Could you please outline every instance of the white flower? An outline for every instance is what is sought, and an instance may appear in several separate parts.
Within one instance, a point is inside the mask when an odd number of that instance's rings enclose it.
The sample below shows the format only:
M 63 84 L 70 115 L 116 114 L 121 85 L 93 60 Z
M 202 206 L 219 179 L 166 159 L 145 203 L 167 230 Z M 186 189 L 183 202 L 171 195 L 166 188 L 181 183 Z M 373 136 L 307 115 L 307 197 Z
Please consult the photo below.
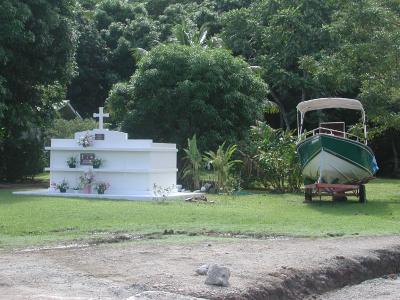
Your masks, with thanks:
M 77 140 L 78 145 L 85 147 L 88 147 L 92 145 L 94 140 L 94 136 L 89 133 L 90 132 L 86 132 L 84 135 L 79 137 L 78 142 Z

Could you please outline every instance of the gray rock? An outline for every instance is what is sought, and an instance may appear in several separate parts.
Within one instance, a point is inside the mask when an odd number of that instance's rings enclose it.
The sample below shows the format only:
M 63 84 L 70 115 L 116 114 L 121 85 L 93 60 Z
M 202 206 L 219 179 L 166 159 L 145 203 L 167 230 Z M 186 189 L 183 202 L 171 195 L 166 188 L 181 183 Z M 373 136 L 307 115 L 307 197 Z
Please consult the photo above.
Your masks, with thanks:
M 209 265 L 207 264 L 205 264 L 196 269 L 196 274 L 201 275 L 207 275 L 208 269 L 209 269 Z
M 206 300 L 202 298 L 197 298 L 189 296 L 181 295 L 173 293 L 160 291 L 147 291 L 138 294 L 134 296 L 128 298 L 125 300 Z
M 223 287 L 229 286 L 230 271 L 227 267 L 219 266 L 215 264 L 212 264 L 209 268 L 208 272 L 207 273 L 207 277 L 204 284 L 220 286 L 225 286 Z
M 200 190 L 202 192 L 209 192 L 212 186 L 212 184 L 208 183 L 207 183 L 203 185 Z

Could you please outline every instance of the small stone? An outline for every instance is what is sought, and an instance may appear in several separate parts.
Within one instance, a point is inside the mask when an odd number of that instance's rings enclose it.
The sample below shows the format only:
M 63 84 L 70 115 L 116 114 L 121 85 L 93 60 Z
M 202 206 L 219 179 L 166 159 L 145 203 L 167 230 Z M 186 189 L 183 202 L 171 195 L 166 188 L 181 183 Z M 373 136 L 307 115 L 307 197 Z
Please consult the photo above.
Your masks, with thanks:
M 197 268 L 195 272 L 197 273 L 195 274 L 202 275 L 207 275 L 208 269 L 209 269 L 209 265 L 207 264 L 205 264 Z
M 215 264 L 214 264 L 209 267 L 207 274 L 207 277 L 205 281 L 205 284 L 211 285 L 222 286 L 226 287 L 229 286 L 230 271 L 227 267 L 219 266 Z

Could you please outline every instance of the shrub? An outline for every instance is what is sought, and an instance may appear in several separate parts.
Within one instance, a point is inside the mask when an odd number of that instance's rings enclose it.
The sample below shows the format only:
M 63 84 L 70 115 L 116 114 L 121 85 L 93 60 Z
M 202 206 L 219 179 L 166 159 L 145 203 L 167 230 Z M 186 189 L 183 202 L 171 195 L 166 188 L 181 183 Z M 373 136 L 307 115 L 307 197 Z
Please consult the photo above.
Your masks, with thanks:
M 127 109 L 122 126 L 123 131 L 128 132 L 131 138 L 151 138 L 159 142 L 176 142 L 181 150 L 186 143 L 186 138 L 195 134 L 199 137 L 197 141 L 199 149 L 213 149 L 225 141 L 229 143 L 235 143 L 246 135 L 249 127 L 262 112 L 261 106 L 266 97 L 267 91 L 267 86 L 249 67 L 247 63 L 241 59 L 233 57 L 229 51 L 222 49 L 204 49 L 200 47 L 191 47 L 179 45 L 161 45 L 152 49 L 140 62 L 137 70 L 129 82 L 130 88 L 124 87 L 124 92 L 118 95 L 123 98 L 126 90 L 131 94 L 127 102 L 119 98 L 114 102 L 127 103 Z
M 225 148 L 225 142 L 219 146 L 216 152 L 208 151 L 204 157 L 204 160 L 212 166 L 213 171 L 215 179 L 216 186 L 216 190 L 228 193 L 232 191 L 232 186 L 236 183 L 232 175 L 232 170 L 235 165 L 242 162 L 239 160 L 234 160 L 233 157 L 236 151 L 237 147 L 236 145 L 231 145 Z
M 48 145 L 51 138 L 73 138 L 75 132 L 91 130 L 95 128 L 98 128 L 98 124 L 95 120 L 91 119 L 78 119 L 69 120 L 59 119 L 55 119 L 51 127 L 47 128 L 45 133 Z
M 197 139 L 195 134 L 192 138 L 187 140 L 188 146 L 184 150 L 184 155 L 183 159 L 185 163 L 182 173 L 182 179 L 188 180 L 190 185 L 196 190 L 200 189 L 200 173 L 203 162 L 203 158 L 197 146 Z
M 258 122 L 257 125 L 252 127 L 251 132 L 251 141 L 257 146 L 256 161 L 263 172 L 261 175 L 261 180 L 266 188 L 270 188 L 278 192 L 291 192 L 299 190 L 302 183 L 301 168 L 298 156 L 296 150 L 296 139 L 293 135 L 293 131 L 285 131 L 281 129 L 274 129 L 263 122 Z

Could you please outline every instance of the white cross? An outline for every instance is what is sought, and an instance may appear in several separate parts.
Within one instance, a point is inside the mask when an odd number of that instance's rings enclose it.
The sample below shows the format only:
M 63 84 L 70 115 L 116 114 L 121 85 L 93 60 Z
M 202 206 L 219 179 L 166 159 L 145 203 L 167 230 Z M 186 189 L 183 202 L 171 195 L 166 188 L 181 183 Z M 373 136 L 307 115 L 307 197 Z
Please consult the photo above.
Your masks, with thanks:
M 103 111 L 103 107 L 99 107 L 99 113 L 94 113 L 93 116 L 95 118 L 99 117 L 99 129 L 103 129 L 103 119 L 110 116 L 109 115 L 108 113 L 104 113 Z

